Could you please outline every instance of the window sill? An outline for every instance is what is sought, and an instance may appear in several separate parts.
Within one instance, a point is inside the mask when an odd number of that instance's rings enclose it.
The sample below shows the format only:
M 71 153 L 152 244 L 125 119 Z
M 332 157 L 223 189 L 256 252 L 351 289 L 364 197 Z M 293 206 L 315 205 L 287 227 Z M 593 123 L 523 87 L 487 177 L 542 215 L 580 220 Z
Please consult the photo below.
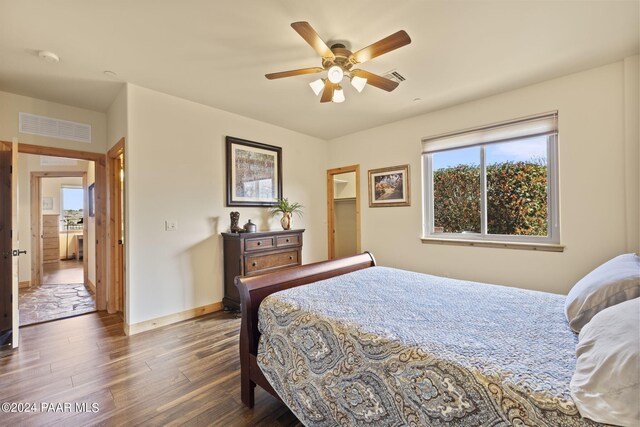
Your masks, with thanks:
M 455 239 L 435 238 L 420 238 L 423 244 L 438 244 L 449 245 L 472 246 L 511 249 L 557 252 L 564 252 L 564 246 L 559 244 L 545 244 L 541 243 L 519 242 L 484 241 L 478 240 Z

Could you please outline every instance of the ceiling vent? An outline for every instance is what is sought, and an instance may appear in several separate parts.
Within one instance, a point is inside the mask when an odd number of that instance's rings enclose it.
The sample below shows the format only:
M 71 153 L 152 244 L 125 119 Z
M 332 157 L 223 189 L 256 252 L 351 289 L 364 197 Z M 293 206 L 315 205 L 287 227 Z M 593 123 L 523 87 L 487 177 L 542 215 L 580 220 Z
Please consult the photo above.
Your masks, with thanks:
M 399 83 L 404 81 L 407 79 L 395 70 L 390 71 L 382 76 L 390 80 L 395 81 Z
M 63 120 L 21 112 L 19 114 L 19 132 L 22 133 L 80 142 L 91 143 L 91 125 Z
M 58 157 L 44 156 L 40 156 L 40 166 L 70 166 L 78 164 L 78 160 L 69 158 Z

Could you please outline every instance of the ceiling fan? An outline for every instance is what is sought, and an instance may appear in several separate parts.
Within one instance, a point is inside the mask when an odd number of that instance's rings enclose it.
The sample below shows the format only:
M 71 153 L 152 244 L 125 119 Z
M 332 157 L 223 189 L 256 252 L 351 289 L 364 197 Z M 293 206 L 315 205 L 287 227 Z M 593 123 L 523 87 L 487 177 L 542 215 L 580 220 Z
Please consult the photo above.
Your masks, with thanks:
M 382 89 L 389 92 L 394 90 L 399 83 L 361 69 L 353 69 L 354 66 L 367 61 L 411 43 L 411 39 L 405 31 L 401 30 L 381 40 L 353 53 L 346 48 L 344 44 L 336 43 L 329 47 L 319 36 L 309 23 L 304 21 L 291 23 L 292 28 L 322 57 L 322 67 L 313 67 L 266 74 L 265 77 L 269 80 L 300 75 L 318 73 L 327 70 L 327 78 L 316 80 L 309 84 L 317 96 L 322 91 L 321 103 L 332 101 L 337 103 L 345 101 L 343 89 L 340 84 L 345 76 L 349 78 L 353 87 L 359 92 L 363 90 L 366 84 Z

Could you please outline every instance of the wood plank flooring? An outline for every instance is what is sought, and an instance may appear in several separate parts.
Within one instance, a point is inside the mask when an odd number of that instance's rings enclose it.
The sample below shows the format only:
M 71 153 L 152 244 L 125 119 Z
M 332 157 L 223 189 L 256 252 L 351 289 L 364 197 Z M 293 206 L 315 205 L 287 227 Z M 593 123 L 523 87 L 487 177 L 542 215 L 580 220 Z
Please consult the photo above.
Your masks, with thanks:
M 219 426 L 297 426 L 301 425 L 287 407 L 258 387 L 255 409 L 248 409 L 241 403 L 239 385 L 238 339 L 240 320 L 229 314 L 220 312 L 128 337 L 124 335 L 120 316 L 95 313 L 21 328 L 20 348 L 0 361 L 0 402 L 36 404 L 37 413 L 14 413 L 1 411 L 0 424 L 50 426 L 120 425 Z M 84 412 L 75 405 L 84 405 Z
M 43 271 L 42 284 L 58 284 L 83 283 L 84 279 L 83 274 L 83 262 L 80 260 L 61 260 L 54 263 L 49 263 L 43 264 Z

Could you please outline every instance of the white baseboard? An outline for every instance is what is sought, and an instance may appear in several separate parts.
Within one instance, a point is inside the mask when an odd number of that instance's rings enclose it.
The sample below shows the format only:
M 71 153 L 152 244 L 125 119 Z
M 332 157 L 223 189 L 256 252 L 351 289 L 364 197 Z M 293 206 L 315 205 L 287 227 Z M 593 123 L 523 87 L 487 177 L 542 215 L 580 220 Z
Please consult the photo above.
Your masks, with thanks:
M 222 302 L 218 302 L 176 313 L 132 324 L 125 324 L 125 331 L 126 335 L 133 335 L 185 320 L 211 313 L 223 310 L 224 306 Z

